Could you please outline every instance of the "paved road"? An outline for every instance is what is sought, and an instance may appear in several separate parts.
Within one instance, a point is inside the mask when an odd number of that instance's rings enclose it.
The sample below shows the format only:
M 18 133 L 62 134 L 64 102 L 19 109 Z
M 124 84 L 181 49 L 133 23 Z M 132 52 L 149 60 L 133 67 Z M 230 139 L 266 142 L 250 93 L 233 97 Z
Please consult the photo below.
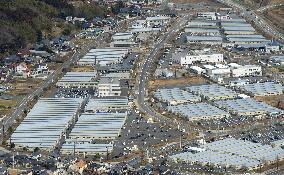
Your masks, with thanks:
M 263 18 L 258 15 L 253 11 L 250 11 L 248 10 L 243 6 L 230 0 L 216 0 L 219 2 L 226 5 L 234 8 L 238 11 L 248 20 L 253 21 L 256 26 L 265 33 L 266 33 L 274 37 L 274 39 L 284 42 L 284 35 L 276 30 L 275 28 L 266 22 Z
M 141 112 L 145 113 L 153 118 L 153 119 L 162 123 L 171 124 L 173 124 L 172 120 L 168 119 L 156 112 L 149 106 L 145 100 L 146 92 L 147 91 L 146 86 L 151 65 L 155 63 L 154 62 L 156 56 L 161 48 L 163 48 L 164 44 L 168 42 L 173 36 L 176 33 L 186 24 L 189 18 L 189 16 L 185 16 L 180 18 L 173 23 L 171 28 L 167 31 L 154 47 L 151 51 L 149 55 L 146 56 L 142 62 L 141 69 L 139 72 L 138 79 L 138 99 L 137 97 L 138 108 Z

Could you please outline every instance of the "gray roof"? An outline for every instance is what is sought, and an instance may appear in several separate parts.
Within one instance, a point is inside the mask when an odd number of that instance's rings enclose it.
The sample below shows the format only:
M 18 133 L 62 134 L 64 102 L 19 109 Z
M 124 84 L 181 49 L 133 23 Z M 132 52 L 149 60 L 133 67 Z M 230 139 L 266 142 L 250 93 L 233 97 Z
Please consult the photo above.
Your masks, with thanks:
M 98 98 L 90 99 L 85 108 L 86 111 L 90 111 L 105 110 L 122 109 L 129 109 L 128 100 L 125 96 L 125 98 Z
M 203 145 L 202 147 L 206 149 L 228 153 L 229 153 L 256 160 L 261 161 L 261 160 L 272 161 L 277 159 L 277 156 L 282 157 L 284 157 L 284 153 L 283 149 L 279 148 L 273 148 L 269 145 L 263 145 L 260 143 L 255 143 L 248 141 L 235 139 L 233 138 L 226 138 L 228 139 L 221 140 L 207 144 Z
M 254 99 L 250 98 L 246 98 L 244 99 L 227 100 L 221 101 L 215 101 L 214 103 L 218 105 L 219 107 L 224 108 L 228 111 L 235 114 L 249 116 L 267 114 L 282 114 L 283 112 L 283 111 L 277 108 L 271 106 L 262 102 L 257 101 Z
M 158 89 L 154 92 L 154 96 L 158 99 L 163 102 L 168 102 L 172 104 L 175 103 L 179 103 L 196 102 L 201 101 L 201 98 L 188 92 L 178 88 L 173 88 L 171 89 Z
M 210 28 L 196 28 L 198 27 L 194 28 L 190 27 L 192 28 L 185 28 L 185 32 L 196 33 L 220 33 L 218 29 Z
M 55 146 L 61 135 L 67 127 L 69 122 L 74 118 L 80 106 L 84 99 L 66 98 L 43 98 L 39 99 L 27 116 L 23 121 L 17 128 L 11 137 L 11 141 L 17 145 L 20 145 L 32 148 L 38 147 L 41 148 L 47 148 L 51 149 Z
M 233 38 L 232 37 L 227 39 L 231 42 L 263 42 L 266 43 L 271 41 L 264 38 L 247 38 L 243 37 L 241 38 L 239 37 Z
M 204 41 L 208 41 L 217 42 L 215 41 L 219 42 L 222 42 L 222 37 L 220 36 L 187 36 L 187 41 L 198 41 L 200 42 Z
M 223 26 L 223 29 L 226 31 L 255 31 L 255 29 L 253 27 L 249 26 Z
M 283 94 L 284 87 L 281 84 L 272 82 L 265 82 L 263 83 L 259 83 L 247 84 L 240 87 L 240 89 L 244 90 L 245 91 L 254 95 L 255 96 L 261 96 L 272 95 L 276 95 Z
M 193 20 L 187 23 L 189 24 L 186 26 L 201 26 L 199 27 L 204 26 L 216 26 L 217 25 L 216 21 L 212 21 L 202 20 Z
M 230 38 L 254 38 L 252 39 L 261 38 L 266 38 L 262 35 L 256 34 L 240 35 L 236 34 L 234 35 L 228 35 L 225 37 Z
M 87 64 L 92 65 L 99 64 L 103 65 L 120 62 L 128 53 L 128 49 L 120 48 L 112 48 L 110 47 L 108 48 L 92 49 L 84 56 L 77 62 L 80 64 Z
M 173 159 L 177 159 L 188 162 L 199 163 L 206 163 L 213 164 L 216 166 L 220 165 L 223 166 L 234 166 L 235 168 L 239 168 L 246 167 L 250 169 L 256 169 L 260 163 L 263 164 L 267 161 L 275 162 L 277 158 L 284 159 L 284 151 L 280 148 L 273 148 L 268 145 L 262 145 L 258 143 L 254 143 L 247 141 L 239 140 L 232 138 L 228 138 L 226 139 L 217 141 L 203 145 L 202 148 L 205 148 L 205 151 L 200 152 L 193 154 L 189 152 L 186 152 L 170 156 Z
M 55 84 L 58 86 L 63 86 L 67 84 L 72 83 L 73 85 L 76 84 L 80 85 L 81 84 L 90 84 L 95 83 L 94 80 L 94 79 L 96 76 L 97 75 L 96 72 L 68 72 Z
M 69 136 L 72 139 L 80 138 L 93 139 L 113 139 L 117 137 L 120 133 L 122 126 L 123 126 L 127 116 L 127 113 L 83 113 L 79 118 L 77 122 L 71 132 Z
M 229 99 L 236 98 L 238 94 L 232 90 L 220 85 L 216 84 L 209 84 L 211 85 L 207 85 L 193 86 L 187 87 L 187 91 L 188 89 L 189 91 L 199 95 L 209 100 Z
M 168 106 L 168 110 L 174 113 L 176 113 L 181 114 L 181 115 L 186 117 L 190 120 L 206 119 L 213 118 L 228 117 L 229 115 L 230 114 L 216 107 L 206 103 L 196 103 L 194 104 L 186 104 L 174 106 Z
M 251 27 L 251 24 L 247 23 L 233 22 L 222 22 L 221 25 L 224 26 L 234 26 L 247 27 Z

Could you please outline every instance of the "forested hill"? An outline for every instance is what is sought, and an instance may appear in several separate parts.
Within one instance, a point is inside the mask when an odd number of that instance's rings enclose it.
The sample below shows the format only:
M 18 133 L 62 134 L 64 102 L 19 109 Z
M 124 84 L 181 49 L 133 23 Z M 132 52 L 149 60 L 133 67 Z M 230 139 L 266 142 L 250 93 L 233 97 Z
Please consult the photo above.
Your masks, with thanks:
M 78 7 L 73 7 L 73 5 L 69 4 L 69 0 L 1 0 L 0 3 L 0 52 L 1 55 L 9 53 L 14 51 L 19 48 L 27 46 L 27 45 L 35 42 L 43 36 L 48 37 L 53 37 L 57 35 L 66 27 L 71 27 L 66 25 L 63 21 L 66 16 L 71 15 L 80 17 L 91 18 L 94 16 L 100 16 L 104 15 L 104 10 L 99 6 L 95 4 L 83 3 Z

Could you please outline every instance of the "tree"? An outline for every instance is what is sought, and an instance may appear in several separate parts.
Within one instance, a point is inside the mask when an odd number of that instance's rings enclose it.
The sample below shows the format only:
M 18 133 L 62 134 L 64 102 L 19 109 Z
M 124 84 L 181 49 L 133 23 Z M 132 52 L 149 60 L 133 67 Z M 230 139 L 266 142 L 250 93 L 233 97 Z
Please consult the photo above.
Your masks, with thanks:
M 37 42 L 40 43 L 42 41 L 43 37 L 42 32 L 41 31 L 37 31 Z
M 118 1 L 115 5 L 111 7 L 111 9 L 112 13 L 117 14 L 120 12 L 120 9 L 125 7 L 125 6 L 124 2 L 120 1 Z
M 35 148 L 34 149 L 34 153 L 39 152 L 40 149 L 37 147 Z
M 33 99 L 36 100 L 40 99 L 39 98 L 38 94 L 37 96 L 36 94 Z
M 8 128 L 8 133 L 11 134 L 12 134 L 13 130 L 13 128 L 11 127 Z
M 68 28 L 65 28 L 62 33 L 62 35 L 69 36 L 71 34 L 71 30 L 68 26 Z
M 3 140 L 2 143 L 2 145 L 7 145 L 7 141 L 5 140 Z

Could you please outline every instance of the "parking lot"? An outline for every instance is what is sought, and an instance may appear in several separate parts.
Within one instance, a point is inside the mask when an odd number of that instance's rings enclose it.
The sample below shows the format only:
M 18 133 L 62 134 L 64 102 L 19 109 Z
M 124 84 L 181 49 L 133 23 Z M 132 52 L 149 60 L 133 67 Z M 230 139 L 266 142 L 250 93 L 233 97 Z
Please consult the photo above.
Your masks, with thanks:
M 175 140 L 179 138 L 183 133 L 176 129 L 169 128 L 168 126 L 164 126 L 158 123 L 153 123 L 149 122 L 144 118 L 141 117 L 133 112 L 128 116 L 128 118 L 125 123 L 125 125 L 120 136 L 115 142 L 114 145 L 115 145 L 112 154 L 113 157 L 122 156 L 120 155 L 126 154 L 130 152 L 135 149 L 134 145 L 137 145 L 138 150 L 143 150 L 144 152 L 147 148 L 152 147 L 158 144 L 164 144 L 173 140 Z
M 57 88 L 57 91 L 54 92 L 53 97 L 58 98 L 85 98 L 89 96 L 97 96 L 98 94 L 96 90 L 83 88 Z

